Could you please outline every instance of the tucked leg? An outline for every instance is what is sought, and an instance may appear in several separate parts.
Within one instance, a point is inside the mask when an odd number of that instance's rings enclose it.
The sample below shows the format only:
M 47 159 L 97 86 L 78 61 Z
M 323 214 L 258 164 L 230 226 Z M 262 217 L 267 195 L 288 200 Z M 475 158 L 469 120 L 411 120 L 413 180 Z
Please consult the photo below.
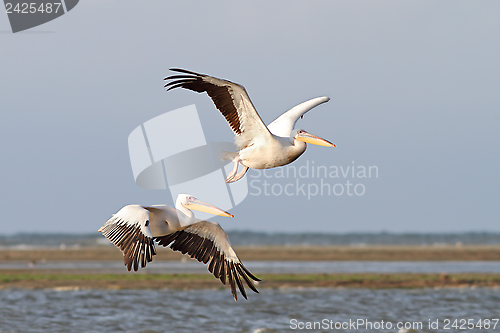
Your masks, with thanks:
M 238 174 L 235 176 L 230 180 L 226 179 L 226 183 L 231 183 L 237 181 L 243 177 L 246 173 L 250 167 L 244 166 L 243 170 Z
M 234 168 L 233 169 L 229 174 L 226 180 L 224 181 L 227 183 L 231 182 L 231 181 L 235 176 L 238 170 L 238 168 L 240 160 L 241 159 L 237 158 L 233 160 L 234 164 Z

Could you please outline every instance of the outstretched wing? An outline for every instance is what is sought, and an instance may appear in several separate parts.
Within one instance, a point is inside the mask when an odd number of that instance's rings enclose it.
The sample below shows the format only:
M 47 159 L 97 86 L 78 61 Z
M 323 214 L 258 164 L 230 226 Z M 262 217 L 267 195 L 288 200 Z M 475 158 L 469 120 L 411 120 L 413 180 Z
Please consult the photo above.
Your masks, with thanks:
M 228 122 L 235 135 L 240 136 L 236 143 L 241 148 L 250 144 L 253 138 L 260 136 L 271 135 L 269 131 L 263 122 L 252 103 L 244 87 L 235 83 L 206 75 L 180 69 L 173 68 L 172 71 L 183 73 L 182 75 L 175 75 L 164 78 L 171 81 L 164 86 L 169 90 L 180 87 L 200 93 L 205 92 L 210 96 L 218 110 L 219 110 Z
M 294 107 L 283 114 L 268 125 L 268 128 L 271 133 L 277 136 L 284 137 L 288 137 L 290 136 L 296 122 L 300 118 L 306 113 L 313 108 L 321 104 L 329 101 L 329 97 L 324 96 L 315 98 L 302 103 Z
M 150 212 L 146 209 L 139 205 L 129 205 L 124 207 L 110 218 L 98 231 L 100 232 L 122 251 L 124 255 L 124 263 L 129 271 L 133 268 L 137 272 L 140 261 L 141 267 L 145 267 L 147 262 L 151 262 L 154 255 L 156 255 L 156 251 L 152 235 L 149 226 L 150 216 Z
M 184 254 L 188 254 L 199 261 L 206 264 L 210 261 L 207 269 L 224 284 L 226 284 L 226 277 L 229 282 L 234 299 L 237 300 L 236 285 L 245 299 L 248 299 L 242 282 L 242 278 L 251 290 L 258 292 L 252 280 L 257 281 L 261 281 L 247 270 L 234 251 L 226 234 L 219 224 L 209 221 L 200 221 L 182 230 L 169 235 L 155 238 L 159 245 L 169 246 L 175 251 L 179 251 Z

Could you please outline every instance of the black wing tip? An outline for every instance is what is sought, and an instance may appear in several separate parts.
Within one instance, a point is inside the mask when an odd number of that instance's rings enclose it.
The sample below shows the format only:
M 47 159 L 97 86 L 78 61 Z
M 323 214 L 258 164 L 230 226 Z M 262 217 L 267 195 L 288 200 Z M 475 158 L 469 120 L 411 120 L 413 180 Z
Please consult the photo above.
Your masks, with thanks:
M 261 282 L 261 280 L 252 274 L 243 264 L 243 263 L 240 262 L 240 266 L 250 278 L 252 278 L 254 281 Z
M 164 78 L 164 81 L 171 80 L 171 81 L 165 84 L 163 88 L 167 88 L 167 91 L 177 88 L 182 88 L 190 90 L 197 92 L 203 92 L 206 90 L 202 89 L 200 90 L 193 86 L 191 86 L 200 80 L 200 76 L 175 75 Z
M 238 270 L 237 267 L 238 264 L 231 263 L 231 271 L 232 269 L 234 279 L 239 290 L 242 295 L 246 300 L 247 298 L 245 290 L 245 289 L 241 281 L 240 275 Z
M 243 270 L 241 267 L 241 263 L 238 265 L 236 265 L 237 270 L 246 283 L 249 288 L 256 293 L 259 293 L 253 282 Z
M 238 289 L 245 300 L 248 300 L 247 294 L 241 279 L 243 279 L 248 287 L 253 291 L 258 294 L 260 293 L 255 286 L 249 278 L 250 275 L 255 281 L 261 281 L 254 276 L 248 270 L 243 268 L 244 267 L 241 262 L 235 263 L 228 263 L 228 269 L 226 274 L 229 282 L 231 293 L 235 301 L 237 301 L 237 291 Z M 219 276 L 221 281 L 223 276 Z
M 238 297 L 238 289 L 245 300 L 249 300 L 245 289 L 244 283 L 255 292 L 259 293 L 253 284 L 251 280 L 260 281 L 243 266 L 239 260 L 235 261 L 226 259 L 224 254 L 220 253 L 212 240 L 200 236 L 183 230 L 167 236 L 152 238 L 160 244 L 158 245 L 168 246 L 174 251 L 180 252 L 184 254 L 189 254 L 191 258 L 195 259 L 205 264 L 209 263 L 207 268 L 210 273 L 224 285 L 228 282 L 234 300 L 237 301 Z
M 173 89 L 181 87 L 183 85 L 178 85 L 170 86 L 169 88 L 169 84 L 167 84 L 163 86 L 165 87 L 163 88 L 166 88 L 166 91 L 169 91 Z
M 206 76 L 203 74 L 198 73 L 183 69 L 177 68 L 171 68 L 168 70 L 172 71 L 177 72 L 188 74 L 189 74 L 197 76 Z
M 139 269 L 137 268 L 133 265 L 133 260 L 131 258 L 125 257 L 124 260 L 124 264 L 129 272 L 134 268 L 134 271 L 136 271 Z
M 197 79 L 197 77 L 192 75 L 170 75 L 172 76 L 165 77 L 164 80 L 184 79 L 189 79 L 194 80 L 192 79 Z

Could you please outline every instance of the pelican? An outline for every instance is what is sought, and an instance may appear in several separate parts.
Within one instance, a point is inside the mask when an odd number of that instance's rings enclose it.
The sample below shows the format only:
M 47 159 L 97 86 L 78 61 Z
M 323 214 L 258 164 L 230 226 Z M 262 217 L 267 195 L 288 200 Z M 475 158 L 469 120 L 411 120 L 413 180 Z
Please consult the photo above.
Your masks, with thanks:
M 163 80 L 172 80 L 165 85 L 168 91 L 179 87 L 200 93 L 206 92 L 227 121 L 235 135 L 235 143 L 238 149 L 238 153 L 225 153 L 222 158 L 234 161 L 234 168 L 226 179 L 226 183 L 235 182 L 243 177 L 249 168 L 262 169 L 274 168 L 288 164 L 297 159 L 306 149 L 306 143 L 329 147 L 336 147 L 331 142 L 311 134 L 301 129 L 294 130 L 294 126 L 298 119 L 311 109 L 330 100 L 328 97 L 318 97 L 300 104 L 281 115 L 266 127 L 252 103 L 244 87 L 233 82 L 181 69 L 172 68 L 171 71 L 184 73 L 167 77 Z M 243 166 L 242 171 L 237 174 L 239 163 Z
M 203 202 L 190 195 L 181 194 L 177 196 L 175 208 L 164 205 L 156 205 L 148 207 L 137 205 L 128 205 L 124 207 L 115 214 L 98 230 L 123 252 L 125 265 L 129 272 L 132 268 L 137 271 L 140 263 L 141 267 L 145 267 L 147 262 L 151 262 L 156 252 L 154 241 L 161 245 L 191 256 L 206 265 L 209 261 L 208 270 L 225 285 L 227 276 L 233 297 L 237 300 L 236 285 L 245 299 L 248 299 L 241 279 L 241 277 L 254 292 L 259 293 L 252 280 L 261 281 L 246 269 L 231 246 L 228 237 L 220 225 L 214 222 L 196 219 L 191 209 L 221 216 L 234 217 L 233 215 L 220 209 Z

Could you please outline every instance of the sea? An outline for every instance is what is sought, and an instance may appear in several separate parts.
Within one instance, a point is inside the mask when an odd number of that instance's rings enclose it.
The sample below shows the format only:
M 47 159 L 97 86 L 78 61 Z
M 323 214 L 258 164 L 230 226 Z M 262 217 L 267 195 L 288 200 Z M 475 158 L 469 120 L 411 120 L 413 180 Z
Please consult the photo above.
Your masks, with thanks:
M 53 333 L 80 332 L 129 332 L 138 333 L 189 332 L 267 333 L 284 332 L 498 332 L 500 328 L 498 324 L 500 297 L 500 289 L 464 288 L 438 289 L 386 289 L 382 290 L 360 289 L 337 289 L 306 288 L 302 289 L 264 289 L 258 294 L 249 295 L 249 300 L 234 301 L 227 290 L 191 290 L 187 291 L 163 290 L 0 290 L 0 332 L 49 332 Z
M 74 288 L 65 288 L 30 290 L 18 289 L 0 289 L 0 332 L 123 332 L 146 333 L 173 332 L 225 332 L 248 333 L 300 332 L 500 332 L 500 289 L 466 287 L 456 288 L 388 289 L 299 288 L 261 289 L 259 294 L 250 293 L 248 301 L 241 299 L 235 302 L 227 289 L 173 290 L 166 287 L 159 290 L 90 290 Z M 491 245 L 500 244 L 500 234 L 482 233 L 442 234 L 394 234 L 388 233 L 366 234 L 362 233 L 340 234 L 268 234 L 241 232 L 228 232 L 233 245 L 274 245 L 293 246 L 334 245 L 357 246 L 380 245 L 428 245 L 432 246 Z M 402 272 L 481 272 L 500 273 L 500 262 L 338 262 L 257 262 L 246 262 L 246 266 L 255 273 L 282 273 L 307 272 L 324 273 L 347 272 L 377 272 L 381 273 Z M 17 234 L 0 237 L 0 247 L 27 250 L 50 247 L 61 248 L 75 248 L 91 246 L 109 246 L 99 235 Z M 205 267 L 198 262 L 152 262 L 147 268 L 155 272 L 183 272 L 208 274 Z M 103 262 L 48 262 L 35 265 L 35 269 L 81 268 L 104 269 Z M 25 263 L 6 263 L 0 263 L 0 275 L 2 269 L 25 268 Z M 105 268 L 118 271 L 124 269 L 121 262 L 107 262 Z

